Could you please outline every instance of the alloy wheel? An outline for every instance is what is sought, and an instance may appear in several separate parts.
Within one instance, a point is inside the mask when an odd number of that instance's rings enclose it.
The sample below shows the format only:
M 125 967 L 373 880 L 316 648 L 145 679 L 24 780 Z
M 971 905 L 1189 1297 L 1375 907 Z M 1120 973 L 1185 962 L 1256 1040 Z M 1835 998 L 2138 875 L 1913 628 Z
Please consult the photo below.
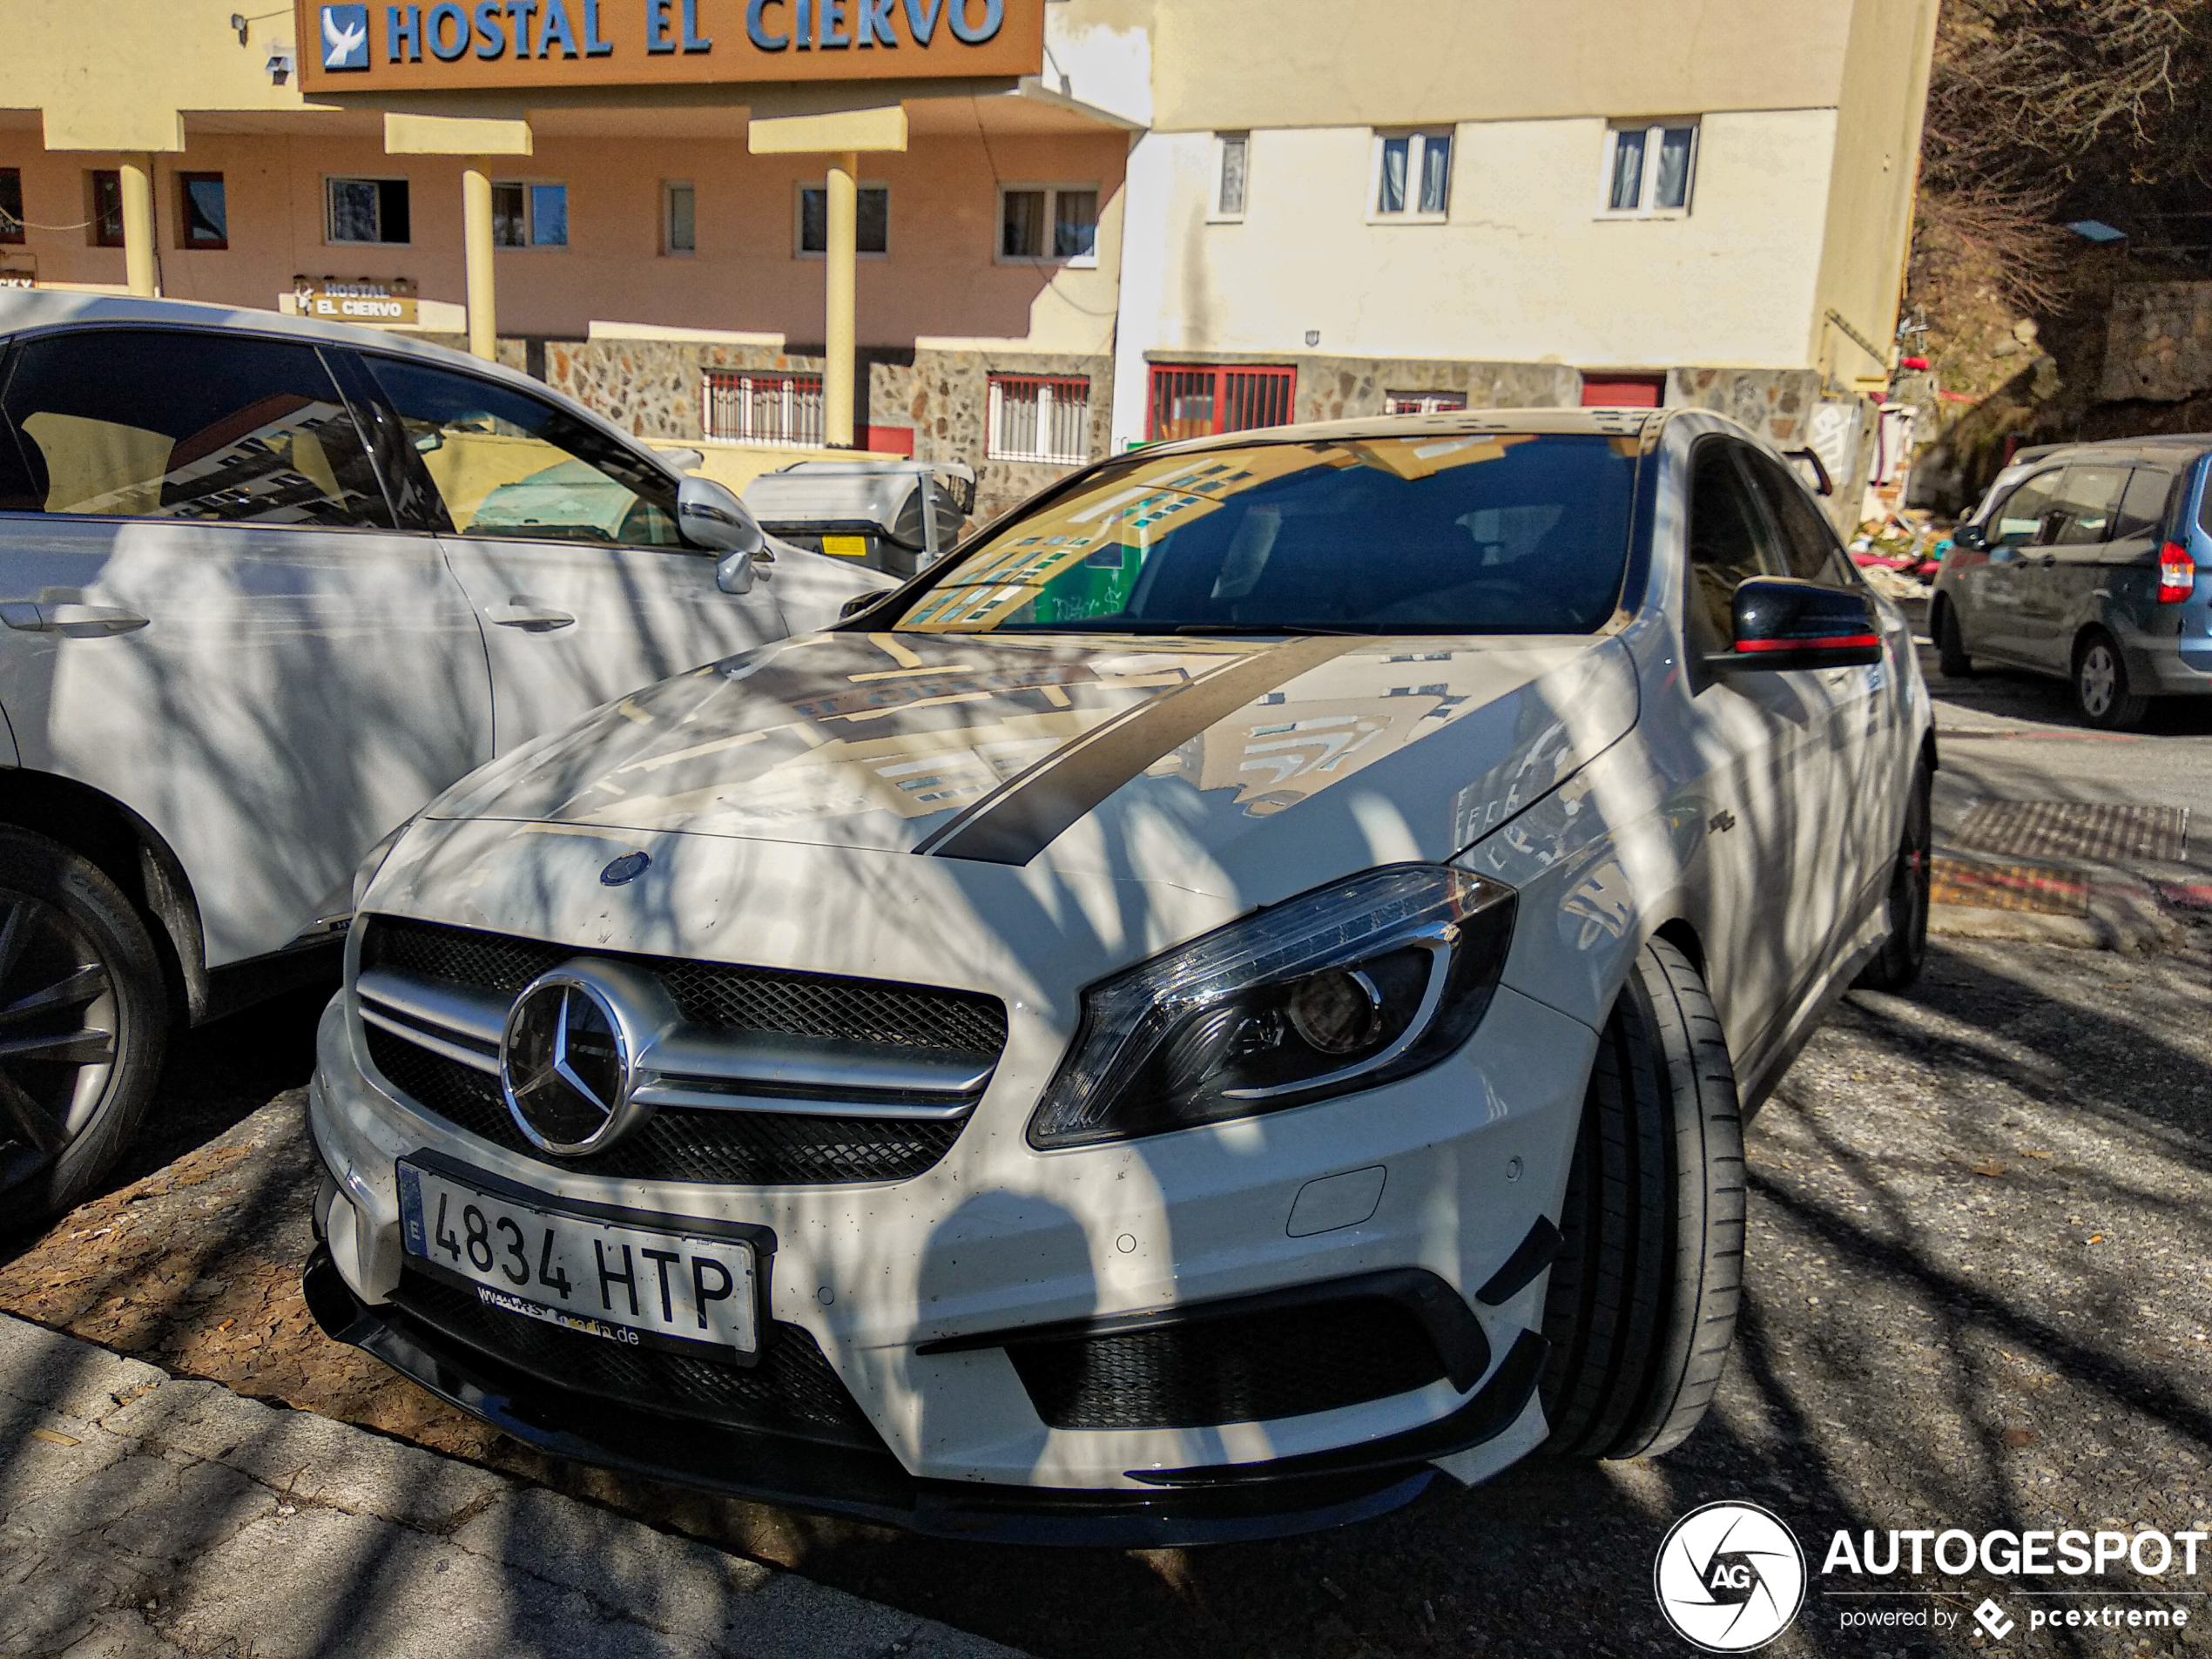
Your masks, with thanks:
M 0 891 L 0 1187 L 9 1186 L 57 1157 L 94 1116 L 110 1082 L 118 1055 L 120 1009 L 112 977 L 87 936 L 61 910 L 29 895 Z

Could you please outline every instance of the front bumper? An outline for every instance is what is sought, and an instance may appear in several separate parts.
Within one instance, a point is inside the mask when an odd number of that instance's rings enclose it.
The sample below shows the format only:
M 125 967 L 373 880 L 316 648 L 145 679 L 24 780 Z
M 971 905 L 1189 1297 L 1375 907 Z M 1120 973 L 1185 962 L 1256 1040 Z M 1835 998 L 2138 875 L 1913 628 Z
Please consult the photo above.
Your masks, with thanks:
M 1547 1345 L 1526 1332 L 1475 1396 L 1453 1414 L 1420 1429 L 1329 1453 L 1176 1473 L 1180 1478 L 1153 1491 L 985 1485 L 913 1476 L 887 1449 L 840 1447 L 665 1416 L 583 1397 L 454 1340 L 399 1309 L 363 1303 L 322 1247 L 317 1250 L 304 1275 L 307 1303 L 325 1333 L 377 1358 L 441 1399 L 544 1453 L 714 1493 L 974 1541 L 1150 1548 L 1239 1541 L 1312 1532 L 1380 1515 L 1459 1483 L 1436 1463 L 1501 1437 L 1530 1411 Z
M 1433 1071 L 1357 1096 L 1218 1130 L 1040 1155 L 1020 1135 L 1031 1094 L 1018 1078 L 998 1120 L 989 1096 L 941 1164 L 910 1179 L 837 1186 L 724 1187 L 610 1179 L 532 1161 L 467 1134 L 392 1091 L 368 1064 L 347 993 L 326 1015 L 308 1118 L 333 1186 L 320 1211 L 330 1242 L 309 1278 L 310 1302 L 327 1332 L 380 1357 L 434 1393 L 547 1451 L 719 1491 L 952 1534 L 1143 1545 L 1235 1540 L 1329 1527 L 1397 1507 L 1433 1487 L 1487 1479 L 1541 1442 L 1541 1263 L 1494 1296 L 1480 1297 L 1560 1202 L 1595 1034 L 1544 1005 L 1503 988 L 1474 1042 Z M 574 1372 L 488 1341 L 407 1291 L 398 1223 L 395 1162 L 452 1163 L 546 1200 L 756 1224 L 773 1237 L 763 1313 L 811 1352 L 850 1407 L 842 1443 L 669 1412 L 665 1400 L 574 1386 Z M 1326 1409 L 1173 1420 L 1221 1427 L 1057 1427 L 1046 1421 L 999 1334 L 1088 1319 L 1106 1322 L 1401 1271 L 1443 1285 L 1480 1332 L 1484 1361 L 1422 1386 Z M 1301 1201 L 1354 1176 L 1374 1177 L 1368 1216 L 1315 1220 Z

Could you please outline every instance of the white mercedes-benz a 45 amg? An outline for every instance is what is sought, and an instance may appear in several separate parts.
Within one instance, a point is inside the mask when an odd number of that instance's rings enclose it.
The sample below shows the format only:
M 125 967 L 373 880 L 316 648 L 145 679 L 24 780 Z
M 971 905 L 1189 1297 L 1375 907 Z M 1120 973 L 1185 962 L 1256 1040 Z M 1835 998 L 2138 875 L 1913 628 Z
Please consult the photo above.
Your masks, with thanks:
M 1487 1477 L 1530 1452 L 1611 1459 L 1662 1452 L 1691 1432 L 1721 1376 L 1737 1312 L 1744 1230 L 1741 1125 L 1844 988 L 1909 983 L 1925 950 L 1932 717 L 1906 624 L 1865 588 L 1791 469 L 1738 427 L 1698 411 L 1525 411 L 1416 417 L 1240 434 L 1122 455 L 1079 473 L 834 629 L 772 643 L 629 696 L 455 786 L 361 871 L 344 989 L 324 1021 L 310 1121 L 327 1172 L 307 1293 L 324 1328 L 538 1448 L 698 1486 L 966 1537 L 1140 1544 L 1247 1537 L 1338 1524 Z

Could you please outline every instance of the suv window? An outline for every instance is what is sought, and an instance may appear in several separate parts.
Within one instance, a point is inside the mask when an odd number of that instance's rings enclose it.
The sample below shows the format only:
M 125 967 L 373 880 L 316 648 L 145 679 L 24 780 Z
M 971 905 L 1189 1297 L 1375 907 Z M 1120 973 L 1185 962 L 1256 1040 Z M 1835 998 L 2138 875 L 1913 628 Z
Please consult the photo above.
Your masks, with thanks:
M 1753 577 L 1791 575 L 1789 556 L 1781 537 L 1753 492 L 1735 442 L 1708 438 L 1694 452 L 1690 484 L 1689 552 L 1689 589 L 1686 606 L 1693 655 L 1728 650 L 1733 642 L 1733 597 L 1740 583 Z
M 14 353 L 0 409 L 0 509 L 70 515 L 340 527 L 390 527 L 389 513 L 359 430 L 317 352 L 313 347 L 226 332 L 98 329 L 33 339 Z
M 1854 577 L 1831 526 L 1793 474 L 1770 457 L 1756 451 L 1740 451 L 1743 460 L 1750 465 L 1781 534 L 1788 558 L 1791 576 L 1833 586 L 1854 586 Z
M 2046 521 L 2045 543 L 2063 546 L 2094 544 L 2107 540 L 2129 470 L 2126 467 L 2106 464 L 2074 464 L 2067 468 Z
M 2174 476 L 2168 470 L 2139 466 L 2131 472 L 2117 515 L 2112 537 L 2114 541 L 2160 536 L 2162 533 Z
M 2037 541 L 2041 534 L 2044 518 L 2057 491 L 2061 475 L 2058 469 L 2035 475 L 2017 486 L 1986 518 L 1988 547 L 2023 547 Z
M 437 489 L 454 531 L 464 536 L 679 548 L 674 488 L 664 476 L 571 414 L 497 382 L 389 357 L 363 357 Z

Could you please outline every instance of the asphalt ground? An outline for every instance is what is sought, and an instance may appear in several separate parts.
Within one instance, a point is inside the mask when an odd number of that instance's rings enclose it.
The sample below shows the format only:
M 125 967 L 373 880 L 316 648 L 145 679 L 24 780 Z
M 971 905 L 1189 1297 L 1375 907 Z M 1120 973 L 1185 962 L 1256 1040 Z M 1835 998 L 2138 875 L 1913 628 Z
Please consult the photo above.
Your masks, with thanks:
M 1937 939 L 1926 975 L 1908 996 L 1848 996 L 1750 1128 L 1748 1287 L 1735 1352 L 1714 1410 L 1683 1447 L 1655 1461 L 1594 1467 L 1527 1462 L 1487 1485 L 1379 1521 L 1301 1541 L 1199 1551 L 1074 1552 L 954 1545 L 711 1499 L 541 1460 L 317 1334 L 295 1288 L 315 1176 L 300 1123 L 316 998 L 305 995 L 203 1028 L 176 1055 L 154 1134 L 106 1191 L 40 1238 L 0 1247 L 0 1308 L 259 1399 L 310 1408 L 509 1472 L 880 1602 L 1046 1656 L 1628 1655 L 1689 1652 L 1662 1625 L 1650 1592 L 1653 1552 L 1674 1520 L 1706 1501 L 1750 1499 L 1787 1521 L 1812 1556 L 1812 1592 L 1775 1655 L 2119 1654 L 2212 1651 L 2212 1551 L 2199 1578 L 1820 1577 L 1833 1529 L 2212 1531 L 2212 919 L 2183 913 L 2179 950 L 2140 957 L 2010 941 Z M 2212 807 L 2212 708 L 2163 712 L 2154 730 L 2115 742 L 2069 723 L 2063 687 L 1994 677 L 1941 687 L 1940 824 L 1983 799 L 2098 800 Z M 2187 1629 L 2033 1629 L 2034 1612 L 2188 1610 Z M 2001 1646 L 1976 1633 L 1970 1610 L 1988 1596 L 2014 1622 Z M 1932 1622 L 1844 1629 L 1870 1609 Z

